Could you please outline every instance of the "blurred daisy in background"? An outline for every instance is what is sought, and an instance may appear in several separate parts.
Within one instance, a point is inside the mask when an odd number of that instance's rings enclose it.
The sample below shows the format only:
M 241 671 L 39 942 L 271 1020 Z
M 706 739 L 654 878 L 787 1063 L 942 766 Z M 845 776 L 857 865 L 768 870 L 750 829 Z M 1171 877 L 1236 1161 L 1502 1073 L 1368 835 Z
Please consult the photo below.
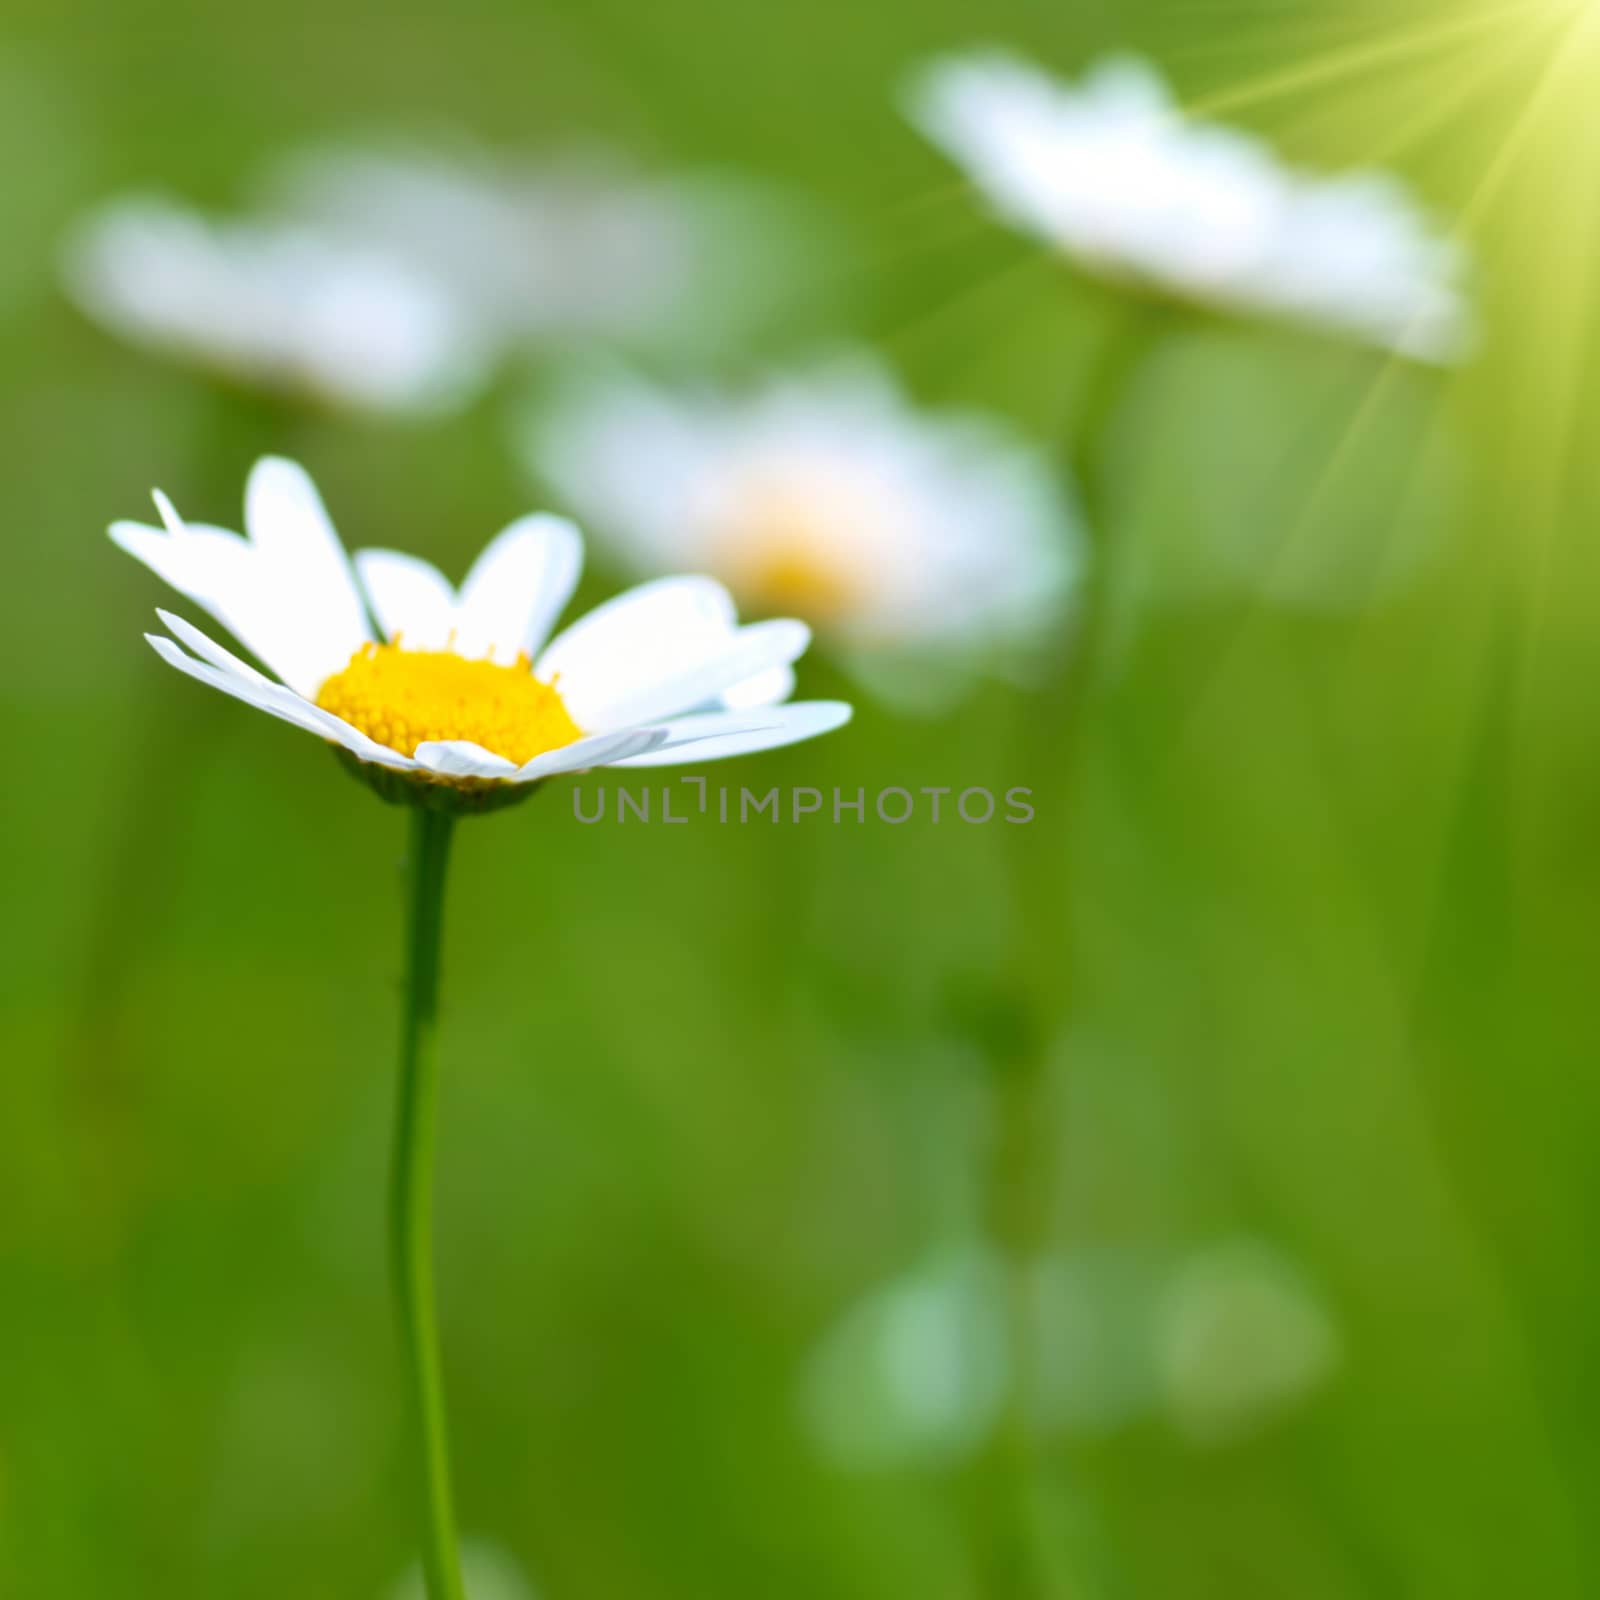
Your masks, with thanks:
M 107 202 L 82 220 L 67 241 L 63 261 L 64 286 L 81 309 L 111 333 L 153 353 L 186 362 L 227 383 L 261 388 L 313 408 L 403 414 L 447 412 L 469 401 L 487 375 L 486 352 L 478 334 L 449 294 L 426 273 L 377 248 L 355 245 L 304 224 L 265 219 L 218 221 L 161 196 L 128 196 Z
M 1340 1360 L 1340 1338 L 1321 1296 L 1294 1262 L 1261 1241 L 1246 1238 L 1222 1242 L 1191 1256 L 1171 1280 L 1159 1312 L 1155 1348 L 1167 1415 L 1177 1428 L 1197 1445 L 1223 1445 L 1256 1433 L 1301 1402 L 1331 1376 Z
M 473 1600 L 535 1600 L 535 1592 L 513 1556 L 498 1544 L 486 1540 L 469 1538 L 463 1541 L 461 1553 L 462 1578 L 466 1594 Z M 413 1571 L 391 1591 L 390 1600 L 427 1600 L 424 1580 L 421 1571 Z
M 939 1250 L 905 1273 L 870 1290 L 844 1311 L 816 1344 L 803 1371 L 799 1396 L 803 1425 L 821 1453 L 842 1467 L 863 1470 L 957 1460 L 973 1454 L 995 1429 L 1015 1379 L 1006 1326 L 1007 1267 L 1000 1252 L 973 1241 Z M 1149 1315 L 1160 1281 L 1156 1266 L 1132 1251 L 1106 1248 L 1069 1251 L 1043 1257 L 1030 1266 L 1027 1294 L 1038 1354 L 1033 1423 L 1044 1434 L 1106 1435 L 1149 1413 L 1155 1397 L 1149 1350 Z
M 757 613 L 792 612 L 816 627 L 864 680 L 892 698 L 938 704 L 979 666 L 1015 659 L 1059 620 L 1079 561 L 1079 533 L 1071 499 L 1044 462 L 997 422 L 915 410 L 887 371 L 863 357 L 775 378 L 739 392 L 667 388 L 617 373 L 575 380 L 532 415 L 521 439 L 529 467 L 575 507 L 626 566 L 645 573 L 685 568 L 713 573 Z
M 871 1470 L 905 1464 L 959 1460 L 974 1451 L 993 1428 L 1009 1383 L 1003 1306 L 1005 1287 L 1003 1264 L 978 1246 L 957 1246 L 938 1252 L 899 1277 L 875 1287 L 846 1309 L 813 1349 L 802 1376 L 799 1398 L 802 1424 L 823 1456 L 848 1469 Z
M 786 745 L 836 728 L 849 719 L 849 707 L 835 702 L 781 704 L 793 682 L 787 669 L 809 643 L 804 623 L 782 619 L 740 628 L 727 593 L 708 578 L 663 579 L 616 597 L 544 642 L 577 582 L 582 552 L 578 530 L 558 517 L 528 516 L 505 530 L 482 554 L 459 591 L 426 562 L 391 551 L 364 551 L 350 562 L 308 475 L 292 462 L 268 457 L 251 472 L 244 505 L 247 539 L 221 528 L 185 524 L 164 496 L 156 496 L 164 527 L 121 522 L 111 528 L 112 540 L 217 619 L 274 674 L 270 679 L 177 616 L 158 613 L 173 636 L 147 635 L 161 657 L 181 672 L 325 740 L 361 765 L 362 774 L 385 794 L 385 773 L 411 784 L 500 791 L 599 766 L 697 762 Z M 749 708 L 737 714 L 724 709 L 725 690 Z M 368 601 L 382 628 L 376 638 L 366 618 Z
M 1126 1247 L 1088 1246 L 1045 1254 L 1030 1263 L 1024 1281 L 1036 1365 L 1030 1425 L 1043 1437 L 1104 1438 L 1159 1416 L 1197 1447 L 1222 1447 L 1253 1436 L 1308 1401 L 1338 1365 L 1339 1335 L 1317 1291 L 1293 1262 L 1261 1240 L 1237 1239 L 1204 1246 L 1174 1260 Z M 999 1252 L 974 1241 L 943 1248 L 847 1305 L 812 1348 L 800 1373 L 798 1399 L 802 1424 L 821 1455 L 847 1471 L 946 1464 L 973 1456 L 998 1425 L 1015 1378 L 1005 1323 L 1006 1264 Z
M 830 225 L 783 194 L 751 180 L 705 175 L 646 176 L 620 156 L 596 148 L 537 159 L 466 147 L 434 147 L 390 142 L 312 148 L 284 161 L 264 186 L 267 204 L 359 244 L 384 250 L 428 273 L 495 343 L 539 348 L 576 341 L 702 349 L 741 338 L 768 317 L 791 318 L 820 281 L 842 277 L 833 258 L 839 240 Z
M 912 79 L 906 105 L 913 123 L 962 167 L 998 217 L 1071 257 L 1089 270 L 1229 311 L 1271 314 L 1330 329 L 1418 360 L 1447 363 L 1466 355 L 1471 336 L 1460 248 L 1434 231 L 1400 180 L 1383 172 L 1360 172 L 1328 177 L 1292 170 L 1261 139 L 1242 131 L 1186 118 L 1158 73 L 1141 59 L 1118 57 L 1099 63 L 1074 87 L 1019 58 L 991 52 L 940 59 L 921 69 Z

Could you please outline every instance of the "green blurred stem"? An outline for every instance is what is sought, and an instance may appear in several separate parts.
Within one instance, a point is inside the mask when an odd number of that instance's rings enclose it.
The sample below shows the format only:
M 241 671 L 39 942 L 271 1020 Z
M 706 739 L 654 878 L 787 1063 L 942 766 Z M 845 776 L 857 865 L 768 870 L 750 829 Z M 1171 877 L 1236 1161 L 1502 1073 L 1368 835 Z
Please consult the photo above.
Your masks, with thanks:
M 1084 705 L 1099 671 L 1124 655 L 1129 640 L 1109 637 L 1127 627 L 1128 597 L 1122 598 L 1123 629 L 1114 628 L 1115 578 L 1120 576 L 1124 590 L 1134 576 L 1136 551 L 1113 548 L 1111 533 L 1118 512 L 1113 488 L 1117 466 L 1118 426 L 1149 357 L 1162 339 L 1172 332 L 1180 316 L 1176 307 L 1163 300 L 1135 295 L 1117 295 L 1106 308 L 1104 336 L 1075 408 L 1072 446 L 1068 452 L 1093 549 L 1080 582 L 1080 595 L 1071 656 L 1061 684 L 1068 703 L 1069 760 L 1075 760 Z
M 405 987 L 399 1071 L 399 1089 L 392 1177 L 391 1245 L 400 1334 L 421 1459 L 422 1563 L 428 1600 L 464 1600 L 451 1491 L 435 1303 L 433 1223 L 437 1072 L 436 1035 L 443 901 L 454 818 L 420 806 L 411 809 L 412 823 Z
M 1036 1435 L 1038 1372 L 1035 1269 L 1047 1233 L 1049 1161 L 1044 1110 L 1046 1072 L 1044 1055 L 1030 1039 L 1012 1060 L 992 1066 L 993 1114 L 988 1180 L 988 1227 L 999 1249 L 1009 1373 L 1005 1404 L 983 1459 L 981 1479 L 989 1535 L 983 1555 L 983 1593 L 991 1600 L 1028 1600 L 1047 1592 L 1038 1537 Z
M 1009 1376 L 1005 1408 L 980 1464 L 979 1492 L 987 1535 L 983 1545 L 983 1593 L 991 1600 L 1035 1600 L 1051 1592 L 1039 1518 L 1037 1267 L 1048 1245 L 1056 1160 L 1049 1065 L 1054 1043 L 1074 1015 L 1079 987 L 1070 934 L 1079 856 L 1077 804 L 1089 706 L 1105 656 L 1112 594 L 1108 541 L 1113 514 L 1109 467 L 1115 427 L 1141 366 L 1168 326 L 1167 308 L 1146 300 L 1111 295 L 1105 302 L 1106 332 L 1075 407 L 1071 460 L 1095 549 L 1081 582 L 1070 652 L 1043 693 L 1017 705 L 1014 755 L 1041 795 L 1040 825 L 1061 830 L 1059 847 L 1040 851 L 1029 828 L 1006 828 L 1012 894 L 1021 938 L 1014 956 L 1014 985 L 991 1020 L 989 1051 L 991 1122 L 984 1178 L 986 1226 L 1000 1257 Z

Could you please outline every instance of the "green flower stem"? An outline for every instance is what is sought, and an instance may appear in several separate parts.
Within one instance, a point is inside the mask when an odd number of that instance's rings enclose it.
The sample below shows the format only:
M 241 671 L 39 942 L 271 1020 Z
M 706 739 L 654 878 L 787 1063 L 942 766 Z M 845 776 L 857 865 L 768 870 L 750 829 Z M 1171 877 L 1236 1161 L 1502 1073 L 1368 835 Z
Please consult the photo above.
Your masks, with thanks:
M 1018 1041 L 1020 1047 L 1010 1060 L 991 1063 L 992 1124 L 989 1130 L 986 1227 L 998 1250 L 1008 1374 L 1005 1402 L 979 1464 L 987 1536 L 981 1554 L 981 1593 L 991 1600 L 1030 1600 L 1049 1591 L 1040 1536 L 1037 1446 L 1038 1369 L 1036 1268 L 1048 1230 L 1048 1182 L 1052 1165 L 1049 1151 L 1045 1059 L 1033 1041 Z
M 454 818 L 420 806 L 411 811 L 410 884 L 398 1099 L 392 1179 L 391 1246 L 401 1341 L 422 1464 L 422 1563 L 428 1600 L 464 1600 L 450 1483 L 444 1401 L 436 1323 L 433 1248 L 434 1156 L 437 1098 L 436 1030 L 443 900 Z
M 1104 303 L 1106 334 L 1079 394 L 1071 462 L 1095 549 L 1080 585 L 1071 643 L 1047 690 L 1018 707 L 1012 747 L 1041 802 L 1040 820 L 1055 848 L 1038 849 L 1032 829 L 1005 830 L 1017 939 L 1011 970 L 985 1026 L 991 1118 L 983 1171 L 985 1228 L 1000 1258 L 1009 1378 L 1004 1409 L 978 1465 L 982 1525 L 981 1592 L 990 1600 L 1036 1600 L 1057 1590 L 1040 1530 L 1038 1266 L 1048 1245 L 1058 1154 L 1052 1103 L 1051 1055 L 1077 1004 L 1080 984 L 1071 936 L 1079 842 L 1078 794 L 1090 702 L 1106 656 L 1113 595 L 1108 547 L 1113 513 L 1109 484 L 1113 432 L 1138 372 L 1170 321 L 1165 306 L 1109 295 Z

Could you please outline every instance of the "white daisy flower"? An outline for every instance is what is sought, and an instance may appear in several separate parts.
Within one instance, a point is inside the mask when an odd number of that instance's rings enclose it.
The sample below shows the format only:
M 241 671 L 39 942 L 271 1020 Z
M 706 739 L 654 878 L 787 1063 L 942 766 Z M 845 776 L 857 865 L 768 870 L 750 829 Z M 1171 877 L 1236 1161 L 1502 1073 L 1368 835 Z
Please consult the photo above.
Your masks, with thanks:
M 755 610 L 791 610 L 828 632 L 861 664 L 876 653 L 935 652 L 948 664 L 1035 633 L 1057 615 L 1078 557 L 1076 521 L 1046 466 L 995 423 L 915 412 L 886 372 L 863 360 L 769 381 L 751 393 L 671 392 L 620 375 L 576 384 L 535 419 L 524 440 L 527 458 L 636 569 L 647 572 L 685 566 L 714 572 Z
M 532 515 L 515 522 L 487 546 L 458 590 L 427 562 L 394 551 L 368 550 L 349 560 L 309 476 L 291 461 L 266 457 L 251 471 L 245 499 L 245 535 L 182 521 L 165 496 L 156 493 L 162 528 L 121 521 L 109 530 L 114 541 L 226 626 L 277 678 L 259 672 L 180 617 L 159 612 L 171 636 L 147 635 L 161 657 L 183 673 L 332 743 L 384 794 L 452 805 L 463 796 L 496 805 L 544 778 L 606 765 L 640 767 L 717 759 L 792 744 L 843 725 L 851 708 L 835 701 L 786 704 L 790 665 L 808 646 L 807 626 L 787 618 L 740 627 L 727 591 L 707 577 L 677 577 L 646 584 L 605 603 L 545 643 L 577 580 L 583 548 L 577 528 L 560 518 Z M 730 691 L 747 709 L 732 713 L 723 697 Z
M 313 405 L 373 412 L 430 412 L 450 409 L 468 399 L 485 376 L 484 350 L 451 298 L 425 274 L 382 251 L 358 247 L 305 224 L 268 221 L 217 222 L 158 196 L 113 200 L 85 218 L 67 244 L 63 266 L 65 286 L 83 311 L 110 331 L 139 346 L 192 363 L 234 382 L 278 391 Z
M 988 1440 L 1018 1382 L 1019 1351 L 1011 1345 L 1004 1308 L 1008 1292 L 1020 1292 L 1030 1332 L 1026 1404 L 1031 1426 L 1043 1435 L 1107 1436 L 1149 1415 L 1156 1401 L 1156 1377 L 1148 1322 L 1162 1285 L 1156 1265 L 1130 1249 L 1086 1248 L 1040 1255 L 1009 1274 L 1005 1254 L 989 1245 L 971 1239 L 942 1249 L 851 1304 L 814 1347 L 806 1363 L 800 1397 L 805 1424 L 823 1453 L 845 1467 L 866 1469 L 965 1456 Z
M 1216 1243 L 1190 1256 L 1176 1272 L 1164 1296 L 1153 1344 L 1170 1419 L 1193 1443 L 1219 1445 L 1250 1436 L 1303 1401 L 1332 1376 L 1342 1356 L 1340 1332 L 1319 1292 L 1295 1263 L 1262 1241 L 1242 1238 Z
M 978 54 L 935 61 L 914 78 L 907 101 L 911 120 L 962 167 L 1001 219 L 1065 252 L 1088 268 L 1228 310 L 1274 314 L 1333 329 L 1414 358 L 1442 363 L 1465 355 L 1471 328 L 1461 284 L 1464 262 L 1458 246 L 1434 233 L 1400 180 L 1372 171 L 1325 178 L 1291 169 L 1260 139 L 1239 130 L 1186 119 L 1156 70 L 1137 58 L 1116 57 L 1093 68 L 1076 88 L 1011 55 Z
M 454 151 L 402 145 L 356 145 L 312 150 L 284 163 L 266 188 L 269 202 L 352 241 L 369 243 L 416 264 L 453 292 L 461 306 L 496 342 L 538 345 L 579 340 L 649 341 L 735 328 L 785 297 L 799 296 L 812 237 L 800 234 L 777 196 L 751 183 L 703 176 L 645 177 L 605 151 L 578 152 L 534 162 L 470 148 Z
M 993 1252 L 971 1244 L 941 1249 L 907 1272 L 880 1284 L 847 1308 L 809 1354 L 799 1395 L 804 1426 L 824 1455 L 846 1468 L 868 1470 L 917 1462 L 958 1459 L 980 1446 L 1002 1410 L 1011 1379 L 1004 1312 L 1007 1282 L 1003 1263 Z
M 624 331 L 652 321 L 676 298 L 691 247 L 684 218 L 664 190 L 639 182 L 608 178 L 576 166 L 519 171 L 484 160 L 350 148 L 315 151 L 285 166 L 272 190 L 287 208 L 345 236 L 372 242 L 426 268 L 490 325 L 515 336 L 539 336 L 557 328 L 570 333 Z

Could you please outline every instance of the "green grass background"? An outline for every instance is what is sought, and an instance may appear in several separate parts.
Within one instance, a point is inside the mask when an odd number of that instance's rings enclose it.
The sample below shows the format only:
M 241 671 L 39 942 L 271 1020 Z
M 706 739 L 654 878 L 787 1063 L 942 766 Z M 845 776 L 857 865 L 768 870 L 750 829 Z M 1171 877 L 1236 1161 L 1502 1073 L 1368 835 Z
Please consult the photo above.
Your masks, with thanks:
M 1034 786 L 1034 827 L 578 827 L 565 788 L 461 830 L 448 924 L 440 1206 L 442 1320 L 464 1525 L 512 1551 L 547 1600 L 977 1600 L 970 1467 L 936 1459 L 859 1472 L 829 1462 L 800 1423 L 806 1353 L 857 1298 L 927 1259 L 969 1224 L 984 1131 L 958 1003 L 1020 961 L 1011 848 L 1047 887 L 1071 843 L 1073 898 L 1031 929 L 1030 970 L 1072 972 L 1070 1018 L 1053 1056 L 1054 1246 L 1162 1260 L 1238 1235 L 1266 1241 L 1314 1282 L 1344 1351 L 1330 1380 L 1273 1425 L 1207 1448 L 1157 1414 L 1046 1450 L 1040 1499 L 1057 1594 L 1093 1600 L 1433 1600 L 1596 1593 L 1594 1299 L 1597 826 L 1593 273 L 1597 134 L 1575 69 L 1539 100 L 1551 51 L 1529 33 L 1451 35 L 1239 109 L 1307 163 L 1392 158 L 1473 234 L 1487 333 L 1477 362 L 1446 381 L 1302 334 L 1178 319 L 1094 456 L 1116 616 L 1071 796 L 1047 708 L 991 685 L 941 719 L 904 720 L 866 700 L 845 734 L 714 774 L 749 784 Z M 314 469 L 347 540 L 417 550 L 459 573 L 486 536 L 536 500 L 502 447 L 510 390 L 437 429 L 231 416 L 190 377 L 115 346 L 57 297 L 51 251 L 78 207 L 130 182 L 227 205 L 284 144 L 381 128 L 452 128 L 535 149 L 592 134 L 652 163 L 768 173 L 835 217 L 855 252 L 826 295 L 759 328 L 734 364 L 755 366 L 853 336 L 878 341 L 925 399 L 1002 410 L 1067 458 L 1109 302 L 983 221 L 944 165 L 896 120 L 890 91 L 920 52 L 999 39 L 1068 69 L 1117 44 L 1149 50 L 1198 98 L 1462 15 L 1379 0 L 1108 5 L 568 0 L 429 8 L 98 4 L 9 9 L 0 41 L 0 417 L 6 609 L 0 999 L 0 1594 L 8 1600 L 380 1600 L 410 1560 L 409 1509 L 385 1283 L 382 1204 L 396 1006 L 403 827 L 309 741 L 168 675 L 139 639 L 160 587 L 103 538 L 159 482 L 193 515 L 230 522 L 250 456 L 282 447 Z M 820 650 L 805 689 L 842 692 Z M 595 559 L 586 599 L 619 581 Z

